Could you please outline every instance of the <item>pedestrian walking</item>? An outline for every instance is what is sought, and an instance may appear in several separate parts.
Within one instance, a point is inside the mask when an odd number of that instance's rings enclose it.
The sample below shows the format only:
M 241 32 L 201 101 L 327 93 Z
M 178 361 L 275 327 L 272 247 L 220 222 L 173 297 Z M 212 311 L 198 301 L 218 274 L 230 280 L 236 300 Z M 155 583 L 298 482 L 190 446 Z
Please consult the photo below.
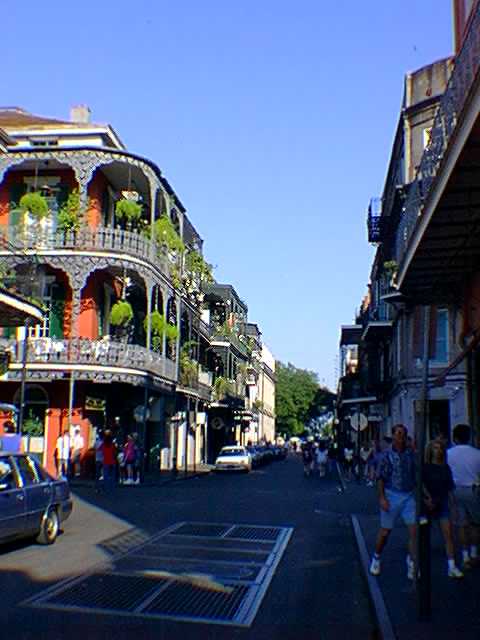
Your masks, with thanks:
M 97 487 L 103 479 L 103 466 L 104 458 L 102 444 L 103 446 L 103 434 L 101 431 L 97 431 L 95 442 L 95 483 Z
M 360 475 L 361 479 L 368 481 L 368 463 L 373 453 L 373 446 L 369 443 L 364 443 L 360 449 L 359 455 Z
M 127 477 L 124 484 L 128 484 L 129 485 L 134 484 L 134 480 L 133 476 L 136 457 L 136 450 L 135 441 L 133 435 L 129 434 L 127 437 L 127 441 L 124 447 L 124 460 L 126 469 Z
M 318 446 L 316 450 L 316 463 L 319 475 L 321 478 L 325 477 L 327 472 L 328 454 L 328 450 L 326 446 L 325 442 L 321 441 Z
M 116 455 L 116 447 L 113 441 L 111 430 L 106 430 L 104 434 L 103 441 L 101 445 L 101 449 L 103 456 L 103 477 L 104 487 L 108 490 L 112 490 L 115 486 Z
M 344 467 L 345 475 L 347 480 L 352 480 L 352 473 L 354 461 L 354 450 L 352 442 L 347 442 L 344 448 L 343 454 L 344 462 Z
M 377 537 L 374 554 L 371 560 L 370 573 L 376 576 L 381 573 L 381 555 L 398 518 L 401 516 L 408 530 L 407 577 L 412 580 L 415 578 L 416 556 L 416 516 L 415 493 L 416 477 L 414 453 L 411 449 L 407 448 L 407 428 L 402 424 L 396 424 L 392 430 L 392 445 L 382 454 L 377 473 L 377 482 L 380 511 L 380 527 Z
M 313 439 L 306 442 L 302 447 L 302 457 L 304 469 L 304 475 L 308 477 L 312 472 L 314 463 L 313 452 Z
M 81 458 L 84 447 L 84 439 L 81 433 L 80 427 L 76 426 L 74 430 L 74 434 L 72 440 L 72 449 L 71 458 L 73 465 L 73 470 L 75 477 L 79 477 L 81 473 Z
M 68 478 L 70 471 L 71 443 L 69 431 L 66 427 L 62 434 L 58 437 L 56 445 L 56 455 L 59 477 Z
M 433 440 L 427 446 L 425 452 L 425 462 L 423 472 L 424 511 L 431 522 L 438 522 L 444 539 L 448 564 L 447 569 L 448 576 L 452 578 L 463 578 L 464 575 L 456 565 L 455 558 L 455 551 L 450 506 L 455 510 L 456 504 L 454 490 L 454 483 L 451 469 L 446 460 L 446 452 L 444 443 L 439 440 Z
M 455 492 L 457 503 L 457 513 L 456 524 L 458 528 L 460 542 L 462 546 L 462 565 L 464 569 L 468 569 L 479 562 L 478 555 L 478 548 L 480 541 L 480 496 L 477 488 L 480 483 L 480 450 L 470 445 L 471 430 L 468 424 L 457 424 L 453 431 L 453 439 L 456 445 L 448 450 L 448 463 L 451 469 L 455 486 Z
M 134 468 L 134 481 L 137 486 L 141 483 L 143 476 L 144 451 L 142 446 L 140 440 L 138 433 L 133 433 L 135 453 Z

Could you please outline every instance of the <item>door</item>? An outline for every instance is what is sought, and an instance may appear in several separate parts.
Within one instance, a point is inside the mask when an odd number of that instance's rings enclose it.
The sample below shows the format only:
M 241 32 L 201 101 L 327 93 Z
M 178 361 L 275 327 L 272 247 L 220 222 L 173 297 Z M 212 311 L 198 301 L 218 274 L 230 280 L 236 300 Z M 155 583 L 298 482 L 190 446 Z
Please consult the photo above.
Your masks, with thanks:
M 431 400 L 428 407 L 429 415 L 429 439 L 433 439 L 441 435 L 450 445 L 450 404 L 449 400 Z
M 43 481 L 37 476 L 33 462 L 28 456 L 17 456 L 15 460 L 23 485 L 25 496 L 25 512 L 26 516 L 25 525 L 28 532 L 37 532 L 39 531 L 42 518 L 50 502 L 52 490 L 50 483 Z
M 15 468 L 10 457 L 2 456 L 0 458 L 0 540 L 23 535 L 25 532 L 25 498 L 24 491 L 19 485 Z

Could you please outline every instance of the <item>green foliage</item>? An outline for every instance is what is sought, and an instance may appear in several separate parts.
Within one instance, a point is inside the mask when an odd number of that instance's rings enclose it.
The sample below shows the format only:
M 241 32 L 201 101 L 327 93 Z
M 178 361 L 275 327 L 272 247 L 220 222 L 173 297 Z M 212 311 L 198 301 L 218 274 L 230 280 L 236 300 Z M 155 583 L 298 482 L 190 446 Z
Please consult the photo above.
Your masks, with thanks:
M 201 254 L 194 250 L 189 250 L 186 255 L 185 260 L 185 267 L 187 271 L 193 275 L 198 277 L 201 282 L 210 283 L 214 281 L 212 273 L 212 266 L 206 262 Z
M 75 191 L 70 192 L 65 203 L 63 204 L 58 213 L 57 218 L 57 226 L 60 230 L 65 232 L 70 231 L 79 231 L 82 222 L 82 218 L 80 210 L 80 194 L 78 189 L 73 190 Z
M 28 417 L 23 420 L 22 431 L 22 435 L 28 435 L 34 437 L 39 436 L 43 436 L 44 432 L 44 424 L 42 420 L 36 416 L 35 417 L 30 409 Z
M 194 341 L 187 341 L 182 347 L 180 354 L 180 383 L 185 386 L 192 387 L 198 380 L 198 363 L 190 357 L 191 348 L 196 344 Z
M 21 198 L 19 205 L 22 212 L 29 211 L 31 215 L 40 220 L 48 216 L 49 212 L 47 201 L 38 191 L 24 194 Z
M 185 246 L 183 242 L 170 219 L 167 215 L 163 214 L 154 224 L 154 238 L 157 242 L 159 244 L 166 247 L 171 252 L 181 253 L 185 250 Z
M 225 377 L 220 376 L 215 379 L 213 390 L 213 394 L 216 400 L 219 401 L 223 400 L 227 395 L 233 395 L 234 391 L 233 384 Z
M 275 408 L 276 418 L 276 427 L 278 432 L 290 435 L 297 435 L 303 432 L 310 418 L 314 417 L 324 401 L 324 396 L 336 397 L 330 392 L 320 387 L 315 373 L 307 370 L 299 369 L 288 362 L 287 366 L 277 361 L 276 370 L 277 377 L 276 392 L 276 404 Z
M 179 333 L 177 326 L 173 325 L 174 324 L 167 323 L 165 331 L 167 340 L 171 342 L 175 342 L 178 337 Z
M 141 218 L 142 212 L 142 205 L 132 200 L 125 199 L 121 199 L 116 202 L 115 209 L 115 215 L 118 220 L 125 220 L 130 223 L 135 224 L 139 222 Z
M 252 408 L 257 411 L 262 411 L 264 408 L 264 403 L 260 400 L 258 399 L 254 401 L 252 405 Z
M 122 300 L 118 301 L 112 306 L 110 314 L 110 323 L 114 326 L 125 326 L 129 324 L 133 319 L 133 310 L 131 305 L 129 302 Z
M 219 325 L 216 326 L 215 330 L 215 334 L 224 337 L 229 338 L 233 335 L 234 331 L 232 327 L 229 325 L 227 321 L 226 320 L 223 324 Z
M 150 322 L 152 335 L 159 336 L 163 336 L 167 323 L 165 316 L 161 314 L 158 310 L 154 310 L 150 316 Z M 144 326 L 146 332 L 148 328 L 148 318 L 145 318 Z
M 180 289 L 182 284 L 179 266 L 176 264 L 170 264 L 170 275 L 172 283 L 176 289 Z
M 394 260 L 384 261 L 383 266 L 384 269 L 388 274 L 393 275 L 398 271 L 398 265 L 396 261 Z

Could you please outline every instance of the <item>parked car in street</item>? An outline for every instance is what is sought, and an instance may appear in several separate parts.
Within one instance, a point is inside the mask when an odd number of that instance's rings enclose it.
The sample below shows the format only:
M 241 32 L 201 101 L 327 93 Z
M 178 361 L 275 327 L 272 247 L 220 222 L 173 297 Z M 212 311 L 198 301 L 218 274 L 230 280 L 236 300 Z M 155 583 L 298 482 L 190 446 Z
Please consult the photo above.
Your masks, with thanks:
M 60 526 L 70 515 L 72 510 L 72 502 L 68 482 L 64 479 L 54 479 L 39 463 L 33 455 L 4 452 L 0 452 L 0 543 L 20 538 L 35 536 L 38 542 L 42 544 L 53 544 L 59 532 Z
M 237 446 L 228 446 L 221 449 L 215 463 L 215 471 L 240 471 L 249 472 L 252 467 L 252 459 L 245 447 Z

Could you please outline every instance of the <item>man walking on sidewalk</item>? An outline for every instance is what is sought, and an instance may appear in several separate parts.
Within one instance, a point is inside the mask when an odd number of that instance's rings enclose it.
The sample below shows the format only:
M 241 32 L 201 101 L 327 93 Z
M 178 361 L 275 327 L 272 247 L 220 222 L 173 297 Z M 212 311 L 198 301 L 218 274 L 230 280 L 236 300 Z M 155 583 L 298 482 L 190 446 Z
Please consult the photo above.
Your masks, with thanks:
M 378 533 L 374 554 L 370 566 L 370 573 L 376 576 L 380 574 L 381 568 L 381 554 L 398 517 L 401 516 L 408 529 L 409 539 L 409 555 L 407 555 L 407 575 L 410 580 L 414 580 L 415 574 L 416 540 L 416 515 L 415 494 L 416 476 L 414 452 L 407 445 L 407 428 L 402 424 L 396 424 L 392 430 L 392 445 L 382 455 L 379 462 L 377 473 L 377 481 L 380 511 L 380 529 Z

